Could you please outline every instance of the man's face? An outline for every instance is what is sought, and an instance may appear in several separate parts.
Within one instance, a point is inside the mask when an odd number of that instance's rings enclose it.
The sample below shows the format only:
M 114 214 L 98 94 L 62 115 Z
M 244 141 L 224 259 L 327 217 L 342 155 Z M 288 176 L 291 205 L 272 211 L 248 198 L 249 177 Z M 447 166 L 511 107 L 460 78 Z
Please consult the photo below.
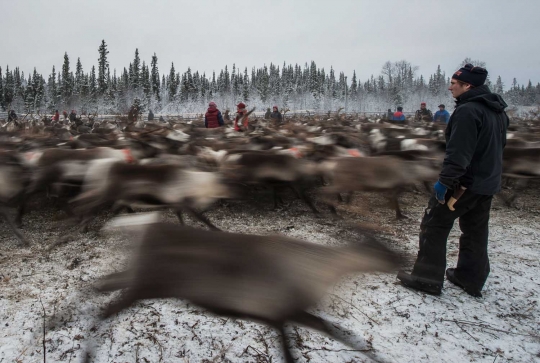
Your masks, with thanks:
M 452 94 L 453 98 L 457 98 L 469 90 L 471 86 L 469 84 L 461 83 L 454 79 L 452 79 L 450 85 L 448 89 Z
M 421 104 L 421 109 L 425 109 L 426 107 L 426 105 L 425 104 Z
M 439 107 L 439 110 L 442 111 L 446 108 L 443 107 Z

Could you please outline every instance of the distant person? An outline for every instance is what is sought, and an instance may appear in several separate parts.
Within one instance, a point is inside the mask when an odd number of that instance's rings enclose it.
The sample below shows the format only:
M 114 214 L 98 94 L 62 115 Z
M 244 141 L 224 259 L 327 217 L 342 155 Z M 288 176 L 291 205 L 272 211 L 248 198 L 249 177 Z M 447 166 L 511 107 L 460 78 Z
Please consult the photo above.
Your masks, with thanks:
M 59 121 L 60 117 L 59 111 L 57 110 L 55 110 L 55 113 L 52 118 L 52 121 Z
M 277 105 L 273 106 L 273 111 L 270 116 L 270 119 L 274 121 L 278 124 L 282 122 L 283 118 L 282 114 L 279 112 L 278 107 Z
M 15 121 L 19 118 L 18 117 L 15 112 L 15 110 L 11 110 L 8 115 L 8 121 Z
M 138 108 L 136 105 L 132 105 L 128 113 L 128 121 L 134 122 L 137 121 L 138 117 Z
M 391 109 L 388 109 L 386 117 L 386 119 L 390 121 L 393 120 L 393 111 L 392 113 Z
M 264 119 L 270 119 L 271 113 L 271 112 L 270 108 L 267 108 L 267 110 L 264 116 Z
M 241 102 L 237 106 L 237 114 L 235 118 L 234 124 L 234 128 L 236 131 L 247 131 L 249 123 L 248 116 L 245 116 L 248 112 L 245 104 Z M 242 123 L 243 130 L 242 129 L 238 123 L 243 116 L 243 125 Z
M 148 117 L 148 121 L 153 121 L 154 119 L 154 114 L 151 109 L 150 111 L 149 109 Z
M 403 111 L 403 109 L 400 105 L 400 107 L 397 107 L 397 111 L 393 113 L 391 120 L 394 121 L 404 122 L 406 118 L 402 111 Z
M 64 119 L 64 120 L 68 120 L 69 116 L 66 110 L 64 110 L 62 114 Z
M 166 122 L 164 118 L 162 117 L 164 116 L 160 116 L 159 119 L 160 122 Z
M 207 128 L 216 128 L 220 127 L 224 125 L 224 121 L 223 117 L 221 113 L 217 107 L 216 103 L 212 101 L 212 102 L 209 103 L 209 106 L 205 115 L 205 120 L 204 120 L 206 129 Z
M 76 120 L 76 112 L 75 110 L 71 110 L 70 115 L 69 113 L 69 118 L 70 122 L 75 122 Z
M 450 116 L 449 112 L 445 110 L 445 105 L 443 104 L 441 104 L 437 107 L 439 107 L 439 111 L 436 112 L 433 117 L 433 121 L 436 122 L 443 122 L 448 123 L 450 118 Z
M 415 121 L 425 120 L 429 120 L 430 122 L 433 118 L 433 115 L 431 111 L 428 108 L 427 110 L 426 103 L 424 102 L 422 102 L 419 110 L 416 111 L 415 116 Z

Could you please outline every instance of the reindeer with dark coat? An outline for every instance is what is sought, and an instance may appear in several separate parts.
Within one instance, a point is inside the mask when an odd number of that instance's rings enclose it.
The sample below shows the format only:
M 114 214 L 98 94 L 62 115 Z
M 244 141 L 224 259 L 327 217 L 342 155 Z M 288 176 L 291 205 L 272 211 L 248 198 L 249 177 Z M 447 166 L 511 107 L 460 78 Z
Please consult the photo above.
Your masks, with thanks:
M 307 312 L 316 304 L 329 288 L 345 275 L 354 272 L 389 271 L 395 268 L 398 260 L 397 255 L 372 238 L 363 243 L 339 248 L 319 245 L 282 236 L 262 236 L 206 231 L 165 223 L 152 223 L 134 228 L 130 220 L 131 230 L 142 238 L 136 257 L 128 270 L 108 276 L 97 288 L 102 291 L 126 290 L 121 299 L 108 307 L 103 317 L 107 318 L 129 307 L 137 300 L 174 297 L 187 300 L 216 314 L 241 319 L 253 320 L 273 327 L 281 333 L 285 360 L 289 363 L 294 362 L 285 336 L 285 326 L 288 322 L 305 326 L 326 334 L 357 349 L 365 349 L 365 342 L 334 324 Z

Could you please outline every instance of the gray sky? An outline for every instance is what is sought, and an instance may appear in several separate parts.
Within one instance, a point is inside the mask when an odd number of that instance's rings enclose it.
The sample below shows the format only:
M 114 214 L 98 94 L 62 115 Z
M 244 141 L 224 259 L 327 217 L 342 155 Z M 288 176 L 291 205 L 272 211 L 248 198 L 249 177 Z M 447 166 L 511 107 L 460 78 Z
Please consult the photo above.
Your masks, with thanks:
M 20 67 L 26 76 L 34 67 L 47 78 L 54 64 L 58 70 L 62 65 L 64 52 L 68 52 L 73 72 L 79 56 L 85 72 L 97 64 L 98 48 L 103 38 L 108 45 L 111 71 L 116 68 L 118 73 L 133 60 L 135 48 L 139 49 L 141 59 L 149 63 L 153 52 L 157 54 L 160 73 L 168 73 L 173 61 L 177 72 L 184 72 L 188 67 L 209 74 L 235 62 L 241 69 L 273 63 L 281 66 L 284 62 L 302 64 L 315 60 L 318 66 L 328 70 L 331 64 L 336 71 L 344 71 L 350 82 L 354 69 L 362 82 L 372 74 L 378 75 L 384 62 L 404 59 L 419 67 L 419 74 L 434 74 L 438 63 L 449 76 L 466 56 L 485 61 L 493 82 L 500 74 L 507 89 L 515 76 L 519 83 L 540 82 L 540 0 L 430 0 L 370 0 L 338 0 L 330 1 L 308 0 L 242 0 L 199 0 L 195 1 L 133 0 L 0 0 L 0 10 L 3 16 L 0 22 L 0 66 Z

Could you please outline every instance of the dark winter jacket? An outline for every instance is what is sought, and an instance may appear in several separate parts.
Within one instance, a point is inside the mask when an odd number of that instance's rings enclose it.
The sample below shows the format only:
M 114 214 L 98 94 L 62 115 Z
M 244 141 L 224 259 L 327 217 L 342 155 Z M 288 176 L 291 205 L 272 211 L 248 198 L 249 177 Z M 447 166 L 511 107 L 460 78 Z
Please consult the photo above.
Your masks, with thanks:
M 208 128 L 216 128 L 224 125 L 224 121 L 221 112 L 216 108 L 208 108 L 208 109 L 205 115 L 205 127 Z
M 443 122 L 448 123 L 450 118 L 450 115 L 448 111 L 444 110 L 440 111 L 440 110 L 434 114 L 433 119 L 434 122 Z
M 154 115 L 152 111 L 150 111 L 148 115 L 148 121 L 153 121 L 154 119 Z
M 433 117 L 431 110 L 427 109 L 420 109 L 416 111 L 415 116 L 415 120 L 418 121 L 424 119 L 428 119 L 426 120 L 431 121 Z
M 502 163 L 503 150 L 506 144 L 506 133 L 509 123 L 508 117 L 504 111 L 507 105 L 499 95 L 492 93 L 486 85 L 470 89 L 456 100 L 456 108 L 451 117 L 446 129 L 445 135 L 447 144 L 445 157 L 442 170 L 439 177 L 440 182 L 450 188 L 455 188 L 458 183 L 473 193 L 483 195 L 493 195 L 501 189 Z
M 403 113 L 399 111 L 396 111 L 393 115 L 392 120 L 395 121 L 405 121 L 405 117 Z
M 283 121 L 282 120 L 282 114 L 278 111 L 273 111 L 270 116 L 270 119 L 275 119 L 279 122 Z
M 71 122 L 75 122 L 76 120 L 76 113 L 72 112 L 69 115 L 69 119 Z
M 18 118 L 14 110 L 11 110 L 9 114 L 8 115 L 8 121 L 14 121 L 18 119 Z

